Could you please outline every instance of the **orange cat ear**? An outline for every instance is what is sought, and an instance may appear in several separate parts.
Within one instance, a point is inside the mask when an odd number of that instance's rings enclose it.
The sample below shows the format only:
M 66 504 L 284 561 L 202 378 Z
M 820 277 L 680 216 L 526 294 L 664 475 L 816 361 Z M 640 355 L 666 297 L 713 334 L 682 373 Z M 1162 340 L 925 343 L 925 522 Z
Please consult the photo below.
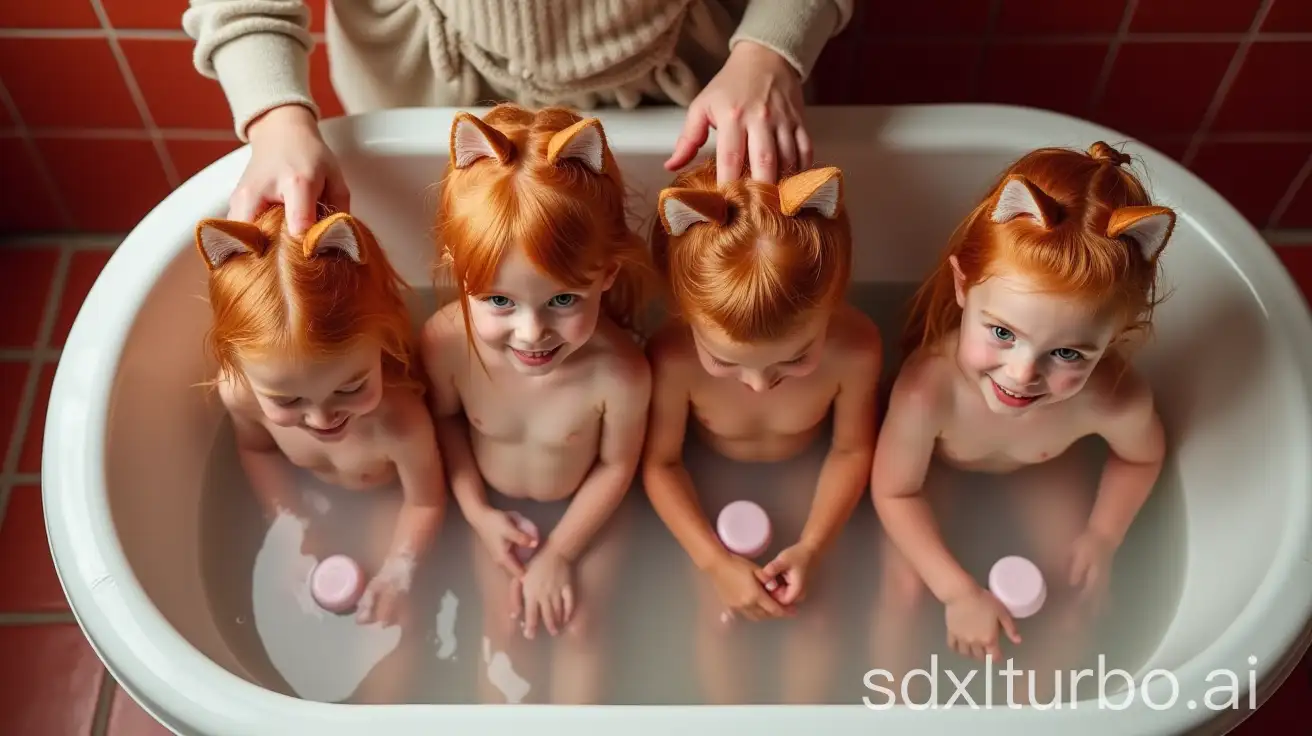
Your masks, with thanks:
M 594 117 L 580 121 L 560 131 L 553 136 L 548 145 L 548 162 L 554 166 L 560 161 L 572 159 L 581 161 L 596 174 L 603 174 L 607 144 L 605 135 L 600 121 Z
M 719 226 L 727 222 L 728 208 L 726 200 L 719 192 L 707 190 L 683 188 L 667 188 L 661 191 L 658 201 L 658 210 L 663 228 L 669 235 L 680 236 L 696 223 L 709 223 Z
M 451 131 L 450 156 L 456 168 L 464 168 L 483 158 L 492 158 L 502 165 L 509 163 L 514 154 L 514 146 L 505 135 L 471 113 L 461 112 L 454 117 Z
M 991 218 L 996 223 L 1005 223 L 1018 217 L 1030 217 L 1045 229 L 1054 226 L 1060 217 L 1061 208 L 1059 204 L 1026 178 L 1017 174 L 1008 176 L 998 196 Z
M 310 258 L 334 251 L 339 251 L 358 264 L 364 263 L 364 255 L 361 245 L 364 236 L 357 221 L 347 213 L 336 213 L 314 224 L 306 234 L 303 241 L 303 251 L 306 258 Z
M 215 218 L 205 218 L 198 223 L 195 235 L 196 246 L 209 271 L 217 269 L 233 256 L 245 253 L 252 253 L 258 256 L 263 254 L 268 244 L 264 233 L 253 224 L 240 221 Z
M 792 217 L 804 210 L 811 209 L 815 210 L 825 217 L 831 219 L 837 215 L 842 201 L 842 171 L 835 167 L 823 167 L 805 171 L 787 178 L 780 182 L 778 186 L 780 205 L 783 214 Z
M 1152 261 L 1158 256 L 1167 243 L 1173 231 L 1176 221 L 1176 215 L 1170 208 L 1159 206 L 1126 206 L 1114 211 L 1109 220 L 1107 235 L 1113 238 L 1127 237 L 1134 241 L 1146 259 Z

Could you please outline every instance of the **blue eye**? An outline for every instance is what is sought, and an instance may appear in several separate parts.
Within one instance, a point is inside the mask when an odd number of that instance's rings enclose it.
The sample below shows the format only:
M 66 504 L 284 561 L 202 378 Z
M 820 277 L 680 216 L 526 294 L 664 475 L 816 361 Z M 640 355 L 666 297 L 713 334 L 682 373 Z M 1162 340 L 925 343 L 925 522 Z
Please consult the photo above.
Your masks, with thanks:
M 999 326 L 991 326 L 991 330 L 994 337 L 1000 340 L 1008 342 L 1012 341 L 1014 338 L 1014 334 L 1007 328 Z
M 572 294 L 560 294 L 553 297 L 549 302 L 550 306 L 563 308 L 568 307 L 574 304 L 576 300 L 576 295 Z
M 1069 348 L 1060 348 L 1053 351 L 1053 355 L 1066 362 L 1073 362 L 1084 359 L 1084 357 L 1080 352 Z

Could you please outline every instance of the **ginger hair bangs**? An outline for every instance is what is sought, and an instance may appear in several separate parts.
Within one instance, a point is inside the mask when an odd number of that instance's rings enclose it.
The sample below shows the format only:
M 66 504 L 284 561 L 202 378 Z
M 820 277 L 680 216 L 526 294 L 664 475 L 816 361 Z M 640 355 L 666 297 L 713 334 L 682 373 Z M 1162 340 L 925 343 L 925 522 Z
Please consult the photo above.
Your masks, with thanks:
M 904 355 L 922 346 L 937 345 L 945 335 L 960 327 L 962 311 L 956 300 L 953 269 L 949 259 L 955 257 L 967 288 L 1003 271 L 1019 272 L 1036 281 L 1042 290 L 1075 298 L 1122 321 L 1123 334 L 1150 331 L 1153 311 L 1158 302 L 1159 257 L 1174 231 L 1177 216 L 1171 208 L 1154 205 L 1144 186 L 1128 166 L 1131 158 L 1099 140 L 1085 152 L 1061 148 L 1041 148 L 1019 158 L 1001 176 L 987 195 L 956 229 L 938 263 L 914 297 L 903 340 Z
M 602 313 L 622 327 L 638 331 L 655 276 L 645 241 L 628 226 L 624 182 L 599 119 L 582 117 L 565 107 L 549 107 L 534 111 L 507 102 L 494 107 L 481 119 L 465 111 L 455 116 L 450 135 L 450 159 L 441 190 L 438 212 L 439 262 L 450 271 L 461 300 L 468 328 L 468 297 L 490 289 L 503 256 L 519 246 L 542 273 L 568 288 L 585 289 L 613 268 L 618 269 L 614 281 L 602 298 Z
M 653 225 L 651 237 L 653 257 L 666 283 L 675 308 L 684 320 L 700 320 L 714 326 L 735 342 L 769 341 L 784 337 L 814 310 L 832 308 L 845 298 L 852 267 L 851 226 L 844 206 L 841 170 L 831 167 L 815 168 L 784 178 L 776 186 L 744 177 L 718 187 L 714 160 L 709 160 L 677 176 L 671 186 L 661 191 L 658 202 L 659 221 Z
M 238 361 L 274 355 L 295 360 L 314 361 L 329 359 L 353 349 L 366 340 L 375 340 L 384 352 L 383 371 L 387 381 L 422 390 L 414 362 L 415 346 L 410 315 L 403 294 L 409 289 L 388 261 L 372 232 L 359 220 L 346 213 L 334 213 L 318 221 L 300 238 L 286 232 L 283 205 L 274 205 L 252 223 L 220 219 L 203 219 L 196 228 L 196 246 L 209 271 L 208 292 L 214 320 L 206 341 L 223 377 L 245 380 Z

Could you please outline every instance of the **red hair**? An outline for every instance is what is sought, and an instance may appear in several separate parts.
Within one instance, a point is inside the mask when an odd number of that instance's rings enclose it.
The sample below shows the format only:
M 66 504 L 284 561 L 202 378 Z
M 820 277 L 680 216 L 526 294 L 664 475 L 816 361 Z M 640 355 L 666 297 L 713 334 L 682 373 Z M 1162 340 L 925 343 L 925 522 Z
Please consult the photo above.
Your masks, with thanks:
M 214 319 L 206 342 L 224 377 L 242 377 L 238 359 L 274 355 L 309 360 L 327 359 L 351 350 L 367 339 L 377 340 L 384 352 L 384 371 L 388 380 L 416 387 L 412 322 L 402 294 L 408 288 L 391 266 L 371 231 L 361 221 L 341 212 L 318 221 L 301 237 L 291 236 L 284 228 L 284 206 L 275 204 L 252 223 L 206 218 L 197 225 L 196 245 L 209 270 L 209 297 Z
M 1122 319 L 1126 331 L 1150 328 L 1153 308 L 1157 303 L 1157 258 L 1172 233 L 1176 215 L 1167 207 L 1154 206 L 1142 183 L 1125 166 L 1131 159 L 1100 140 L 1086 153 L 1057 147 L 1034 150 L 1010 165 L 986 196 L 958 227 L 932 273 L 915 294 L 903 342 L 904 355 L 922 346 L 935 345 L 948 333 L 959 328 L 962 311 L 955 297 L 954 274 L 949 258 L 954 255 L 968 288 L 1005 269 L 1013 269 L 1038 281 L 1040 289 L 1081 299 Z
M 708 321 L 738 343 L 783 338 L 810 310 L 833 307 L 844 298 L 852 266 L 850 223 L 843 204 L 841 172 L 835 168 L 815 168 L 784 179 L 775 185 L 744 178 L 718 187 L 714 160 L 709 160 L 677 176 L 670 187 L 662 191 L 658 202 L 659 220 L 653 227 L 651 238 L 654 260 L 664 276 L 676 309 L 685 320 L 694 317 Z
M 513 104 L 499 104 L 482 118 L 459 112 L 452 124 L 449 162 L 441 192 L 438 212 L 439 254 L 456 282 L 468 328 L 468 295 L 489 290 L 503 256 L 512 248 L 523 247 L 528 257 L 546 276 L 570 288 L 586 288 L 612 266 L 618 266 L 616 278 L 601 300 L 603 313 L 622 327 L 636 330 L 649 293 L 652 270 L 646 244 L 628 225 L 625 207 L 625 186 L 599 120 L 582 117 L 563 107 L 548 107 L 535 112 Z

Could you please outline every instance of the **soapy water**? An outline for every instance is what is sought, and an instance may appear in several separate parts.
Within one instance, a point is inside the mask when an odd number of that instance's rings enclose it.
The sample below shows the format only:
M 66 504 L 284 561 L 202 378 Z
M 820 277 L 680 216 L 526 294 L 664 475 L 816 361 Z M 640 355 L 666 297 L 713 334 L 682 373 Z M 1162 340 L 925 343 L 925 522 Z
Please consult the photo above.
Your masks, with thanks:
M 438 541 L 415 567 L 408 616 L 404 625 L 358 624 L 354 616 L 326 613 L 311 599 L 306 581 L 316 559 L 301 550 L 351 555 L 363 565 L 367 580 L 376 574 L 399 502 L 399 489 L 357 493 L 329 487 L 302 470 L 296 473 L 310 523 L 287 516 L 265 522 L 238 462 L 226 423 L 214 448 L 202 501 L 202 567 L 210 606 L 220 632 L 251 680 L 271 690 L 313 701 L 370 703 L 478 703 L 492 690 L 500 703 L 550 700 L 552 668 L 537 661 L 517 661 L 487 638 L 472 556 L 474 537 L 453 498 Z M 605 704 L 667 704 L 800 702 L 854 704 L 882 698 L 863 677 L 873 669 L 937 668 L 937 699 L 944 703 L 971 670 L 979 671 L 963 689 L 982 703 L 987 685 L 983 664 L 961 657 L 947 648 L 943 606 L 926 593 L 908 623 L 880 607 L 882 534 L 867 491 L 815 579 L 813 594 L 799 606 L 825 609 L 823 634 L 816 644 L 790 645 L 806 618 L 758 623 L 736 620 L 725 625 L 698 600 L 703 581 L 636 484 L 627 497 L 627 541 L 606 632 Z M 1104 665 L 1133 673 L 1152 653 L 1173 617 L 1180 596 L 1185 562 L 1183 497 L 1170 456 L 1162 476 L 1116 556 L 1106 612 L 1074 638 L 1064 633 L 1053 603 L 1017 624 L 1024 642 L 1000 646 L 1022 666 L 1053 641 L 1080 641 L 1078 649 L 1035 668 L 1040 684 L 1054 672 Z M 738 464 L 718 456 L 689 433 L 685 460 L 694 483 L 703 489 L 712 524 L 720 506 L 740 498 L 759 502 L 771 516 L 775 536 L 760 565 L 797 539 L 824 458 L 824 438 L 797 458 L 779 463 Z M 1007 477 L 954 473 L 939 522 L 954 554 L 983 587 L 992 564 L 1009 554 L 1039 559 L 1024 513 L 1006 489 Z M 863 284 L 853 289 L 851 300 L 880 323 L 888 350 L 885 382 L 891 379 L 896 339 L 911 285 Z M 713 684 L 698 656 L 698 633 L 713 614 L 730 662 L 718 670 L 732 685 Z M 791 660 L 822 648 L 832 653 L 817 666 L 824 675 L 798 695 L 782 675 L 808 665 Z M 1091 498 L 1098 480 L 1100 443 L 1089 441 L 1074 449 L 1095 459 L 1072 482 Z M 541 629 L 536 641 L 514 648 L 514 657 L 550 657 L 552 637 Z M 431 314 L 433 296 L 424 294 L 415 314 Z M 992 693 L 1007 692 L 995 663 Z M 1097 678 L 1084 678 L 1090 691 L 1077 697 L 1096 697 Z M 874 683 L 895 690 L 897 685 L 876 677 Z

